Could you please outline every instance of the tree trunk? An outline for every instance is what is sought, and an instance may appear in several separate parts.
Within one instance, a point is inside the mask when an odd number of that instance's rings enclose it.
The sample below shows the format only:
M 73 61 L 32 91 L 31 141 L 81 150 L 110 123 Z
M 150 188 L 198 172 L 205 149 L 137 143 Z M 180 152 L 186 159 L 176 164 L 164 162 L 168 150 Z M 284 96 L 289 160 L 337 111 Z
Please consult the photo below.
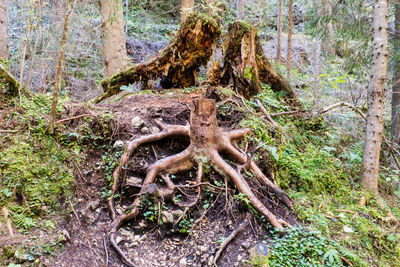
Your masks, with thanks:
M 237 0 L 237 19 L 240 20 L 244 20 L 244 1 L 246 0 Z
M 392 112 L 391 129 L 391 133 L 393 140 L 398 144 L 400 140 L 400 83 L 400 62 L 398 59 L 395 65 L 396 68 L 393 80 L 392 89 Z M 400 45 L 400 3 L 395 3 L 395 27 L 394 44 L 396 53 L 399 53 Z
M 282 31 L 283 25 L 282 25 L 283 7 L 283 0 L 279 0 L 279 6 L 278 23 L 278 30 L 277 47 L 277 62 L 280 62 L 282 59 L 281 53 L 282 49 Z
M 221 74 L 221 81 L 214 81 L 214 85 L 220 83 L 223 85 L 233 84 L 237 92 L 248 98 L 261 92 L 261 83 L 268 83 L 274 91 L 283 91 L 287 93 L 288 98 L 297 104 L 296 96 L 290 85 L 272 66 L 265 55 L 255 27 L 249 25 L 244 22 L 239 21 L 229 25 L 227 34 L 224 38 L 223 49 L 223 55 L 224 65 Z
M 181 0 L 181 5 L 180 16 L 181 22 L 183 22 L 187 19 L 189 15 L 194 9 L 194 0 Z
M 374 6 L 373 33 L 373 58 L 370 83 L 368 89 L 368 107 L 366 131 L 365 143 L 363 157 L 363 162 L 364 168 L 362 180 L 362 186 L 365 191 L 372 192 L 378 195 L 378 185 L 379 167 L 381 146 L 384 126 L 383 124 L 384 110 L 385 84 L 387 79 L 388 45 L 388 35 L 387 31 L 388 25 L 388 0 L 376 0 Z
M 102 17 L 103 41 L 103 59 L 105 67 L 104 74 L 105 77 L 109 77 L 125 68 L 128 63 L 126 47 L 126 39 L 124 31 L 124 24 L 123 7 L 122 0 L 100 0 Z
M 316 99 L 319 91 L 320 84 L 321 64 L 321 40 L 319 34 L 319 33 L 321 29 L 321 25 L 320 21 L 318 21 L 317 26 L 317 34 L 315 38 L 315 51 L 314 72 L 314 76 L 313 97 L 313 105 L 317 104 L 316 103 Z M 321 0 L 317 0 L 316 3 L 316 7 L 318 14 L 319 17 L 322 17 L 323 11 L 321 3 Z
M 334 33 L 332 19 L 332 5 L 331 0 L 324 0 L 325 2 L 324 4 L 325 14 L 330 17 L 329 18 L 327 26 L 327 29 L 328 35 L 325 42 L 326 52 L 330 55 L 332 56 L 336 54 L 335 50 L 334 39 Z
M 52 103 L 52 106 L 50 114 L 49 127 L 49 133 L 52 134 L 54 133 L 54 124 L 56 113 L 57 104 L 58 100 L 58 96 L 60 88 L 60 83 L 62 72 L 62 66 L 64 58 L 66 41 L 67 37 L 69 20 L 70 14 L 72 13 L 75 0 L 69 0 L 68 5 L 68 10 L 65 16 L 64 26 L 62 39 L 61 44 L 60 53 L 57 66 L 56 73 L 54 88 Z
M 293 19 L 293 0 L 289 0 L 289 19 L 288 34 L 288 38 L 287 57 L 287 78 L 290 82 L 291 63 L 292 43 L 292 37 Z
M 8 28 L 7 5 L 7 0 L 0 0 L 0 64 L 4 64 L 9 58 L 9 47 Z

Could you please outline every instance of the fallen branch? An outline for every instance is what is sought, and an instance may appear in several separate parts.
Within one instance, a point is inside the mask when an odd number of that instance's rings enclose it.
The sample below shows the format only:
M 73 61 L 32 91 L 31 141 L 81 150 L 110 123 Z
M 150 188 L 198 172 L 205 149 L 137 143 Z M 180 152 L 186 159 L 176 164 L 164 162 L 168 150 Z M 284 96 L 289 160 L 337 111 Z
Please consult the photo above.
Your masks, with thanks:
M 75 210 L 70 199 L 68 199 L 70 206 L 74 214 L 77 219 L 79 225 L 81 225 L 80 219 L 79 219 L 78 215 Z
M 213 263 L 215 267 L 217 267 L 217 262 L 221 254 L 227 246 L 239 233 L 245 229 L 249 224 L 248 216 L 246 216 L 245 220 L 240 224 L 238 228 L 231 233 L 225 240 L 217 252 L 215 256 L 214 261 Z
M 95 115 L 91 114 L 82 114 L 77 116 L 76 116 L 60 120 L 56 122 L 56 126 L 57 125 L 61 124 L 67 121 L 73 120 L 85 117 L 95 117 Z
M 273 126 L 278 127 L 279 127 L 279 126 L 272 118 L 270 114 L 263 105 L 260 100 L 257 99 L 256 102 L 260 108 L 261 110 L 266 116 L 268 120 Z

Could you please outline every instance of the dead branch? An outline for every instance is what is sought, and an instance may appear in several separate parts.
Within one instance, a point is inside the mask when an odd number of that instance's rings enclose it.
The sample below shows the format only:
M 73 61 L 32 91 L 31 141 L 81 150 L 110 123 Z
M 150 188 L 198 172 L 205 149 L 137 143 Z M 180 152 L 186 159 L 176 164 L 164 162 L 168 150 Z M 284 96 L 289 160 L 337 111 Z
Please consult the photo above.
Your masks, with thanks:
M 56 122 L 55 124 L 58 125 L 68 121 L 77 119 L 85 117 L 95 117 L 95 115 L 91 114 L 82 114 L 80 115 L 68 118 L 63 119 Z
M 249 225 L 249 220 L 247 215 L 245 219 L 241 224 L 240 224 L 238 228 L 231 233 L 225 240 L 217 252 L 214 258 L 214 262 L 213 263 L 215 267 L 217 267 L 217 262 L 221 254 L 230 242 L 241 232 Z
M 12 224 L 9 218 L 9 213 L 8 209 L 4 206 L 2 209 L 2 212 L 6 222 L 8 231 L 11 238 L 12 237 L 14 236 L 12 225 Z
M 74 208 L 70 199 L 68 199 L 70 206 L 77 220 L 79 225 L 81 225 L 81 223 L 79 217 Z
M 268 120 L 273 126 L 278 127 L 279 127 L 279 126 L 272 118 L 270 114 L 263 105 L 258 99 L 256 99 L 256 103 L 257 103 L 261 110 L 266 116 Z

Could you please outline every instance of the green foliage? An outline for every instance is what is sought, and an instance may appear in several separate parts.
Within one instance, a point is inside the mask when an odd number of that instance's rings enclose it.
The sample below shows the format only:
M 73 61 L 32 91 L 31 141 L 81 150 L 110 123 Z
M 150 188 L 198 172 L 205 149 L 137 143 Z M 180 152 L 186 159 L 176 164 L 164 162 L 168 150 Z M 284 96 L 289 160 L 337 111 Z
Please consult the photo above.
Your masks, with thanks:
M 24 111 L 14 114 L 15 118 L 20 122 L 20 126 L 27 130 L 22 134 L 15 134 L 6 139 L 0 148 L 0 206 L 7 206 L 11 213 L 13 219 L 16 226 L 24 230 L 38 226 L 37 218 L 47 210 L 60 210 L 63 200 L 72 195 L 73 174 L 71 170 L 68 166 L 68 162 L 73 158 L 78 159 L 77 155 L 71 156 L 72 151 L 67 148 L 61 147 L 53 137 L 46 134 L 47 121 L 46 116 L 50 110 L 50 103 L 51 97 L 48 95 L 36 94 L 31 100 L 26 98 L 21 98 L 21 109 Z M 63 99 L 59 102 L 63 103 Z
M 328 239 L 319 232 L 317 231 L 309 231 L 305 228 L 301 227 L 296 227 L 283 231 L 279 231 L 279 230 L 272 232 L 272 240 L 270 241 L 271 249 L 270 248 L 269 262 L 270 266 L 305 266 L 344 266 L 340 258 L 340 252 L 344 249 L 336 242 Z

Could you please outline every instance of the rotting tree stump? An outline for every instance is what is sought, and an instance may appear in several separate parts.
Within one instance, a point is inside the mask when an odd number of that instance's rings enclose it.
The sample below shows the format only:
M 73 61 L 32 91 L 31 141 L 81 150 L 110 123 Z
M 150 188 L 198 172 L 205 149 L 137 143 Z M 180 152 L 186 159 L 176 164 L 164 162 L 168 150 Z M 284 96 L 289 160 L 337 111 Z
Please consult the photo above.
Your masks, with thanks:
M 166 125 L 160 121 L 156 121 L 162 131 L 158 133 L 140 137 L 128 143 L 127 148 L 121 159 L 120 163 L 113 173 L 113 180 L 112 193 L 109 199 L 108 205 L 112 220 L 109 236 L 111 243 L 126 264 L 130 266 L 136 266 L 127 257 L 117 244 L 115 236 L 120 226 L 125 223 L 136 218 L 140 212 L 141 201 L 145 195 L 150 195 L 152 199 L 160 201 L 171 201 L 174 205 L 184 208 L 184 214 L 201 199 L 201 190 L 203 174 L 203 165 L 211 163 L 212 167 L 228 181 L 235 185 L 238 191 L 245 195 L 248 199 L 250 204 L 275 227 L 281 228 L 288 223 L 276 217 L 257 197 L 249 184 L 241 174 L 241 170 L 249 168 L 257 179 L 265 186 L 283 203 L 288 207 L 292 208 L 291 200 L 288 195 L 267 178 L 251 158 L 241 151 L 235 142 L 251 132 L 250 129 L 227 130 L 217 126 L 216 105 L 214 99 L 194 98 L 191 105 L 190 124 L 185 126 L 177 125 Z M 149 166 L 146 171 L 146 176 L 140 187 L 140 192 L 136 194 L 132 205 L 120 215 L 115 214 L 114 198 L 121 184 L 120 177 L 132 154 L 140 145 L 161 140 L 168 137 L 181 137 L 183 136 L 190 137 L 190 145 L 182 152 L 159 160 Z M 164 173 L 173 174 L 189 170 L 197 165 L 197 176 L 193 185 L 177 185 Z M 197 194 L 188 202 L 176 202 L 174 195 L 177 190 L 189 187 L 196 188 Z M 219 154 L 223 152 L 239 164 L 236 168 L 227 163 Z M 163 182 L 157 184 L 156 179 L 159 174 Z
M 264 53 L 255 27 L 243 21 L 238 21 L 229 25 L 227 34 L 224 38 L 223 47 L 223 65 L 222 69 L 219 65 L 214 65 L 212 71 L 213 77 L 208 79 L 209 83 L 214 85 L 218 84 L 225 85 L 233 84 L 237 92 L 247 98 L 250 98 L 261 91 L 261 83 L 268 83 L 274 92 L 283 91 L 287 93 L 289 99 L 297 103 L 296 96 L 288 81 L 274 69 Z M 219 77 L 216 73 L 220 73 Z
M 220 24 L 212 17 L 207 15 L 192 13 L 182 24 L 175 38 L 162 50 L 155 56 L 147 62 L 135 64 L 109 78 L 105 79 L 101 82 L 104 92 L 93 101 L 97 103 L 111 96 L 120 92 L 121 86 L 140 82 L 147 86 L 148 81 L 154 80 L 161 78 L 161 86 L 164 88 L 181 88 L 193 86 L 198 83 L 197 74 L 199 67 L 206 64 L 211 56 L 214 42 L 220 37 Z

